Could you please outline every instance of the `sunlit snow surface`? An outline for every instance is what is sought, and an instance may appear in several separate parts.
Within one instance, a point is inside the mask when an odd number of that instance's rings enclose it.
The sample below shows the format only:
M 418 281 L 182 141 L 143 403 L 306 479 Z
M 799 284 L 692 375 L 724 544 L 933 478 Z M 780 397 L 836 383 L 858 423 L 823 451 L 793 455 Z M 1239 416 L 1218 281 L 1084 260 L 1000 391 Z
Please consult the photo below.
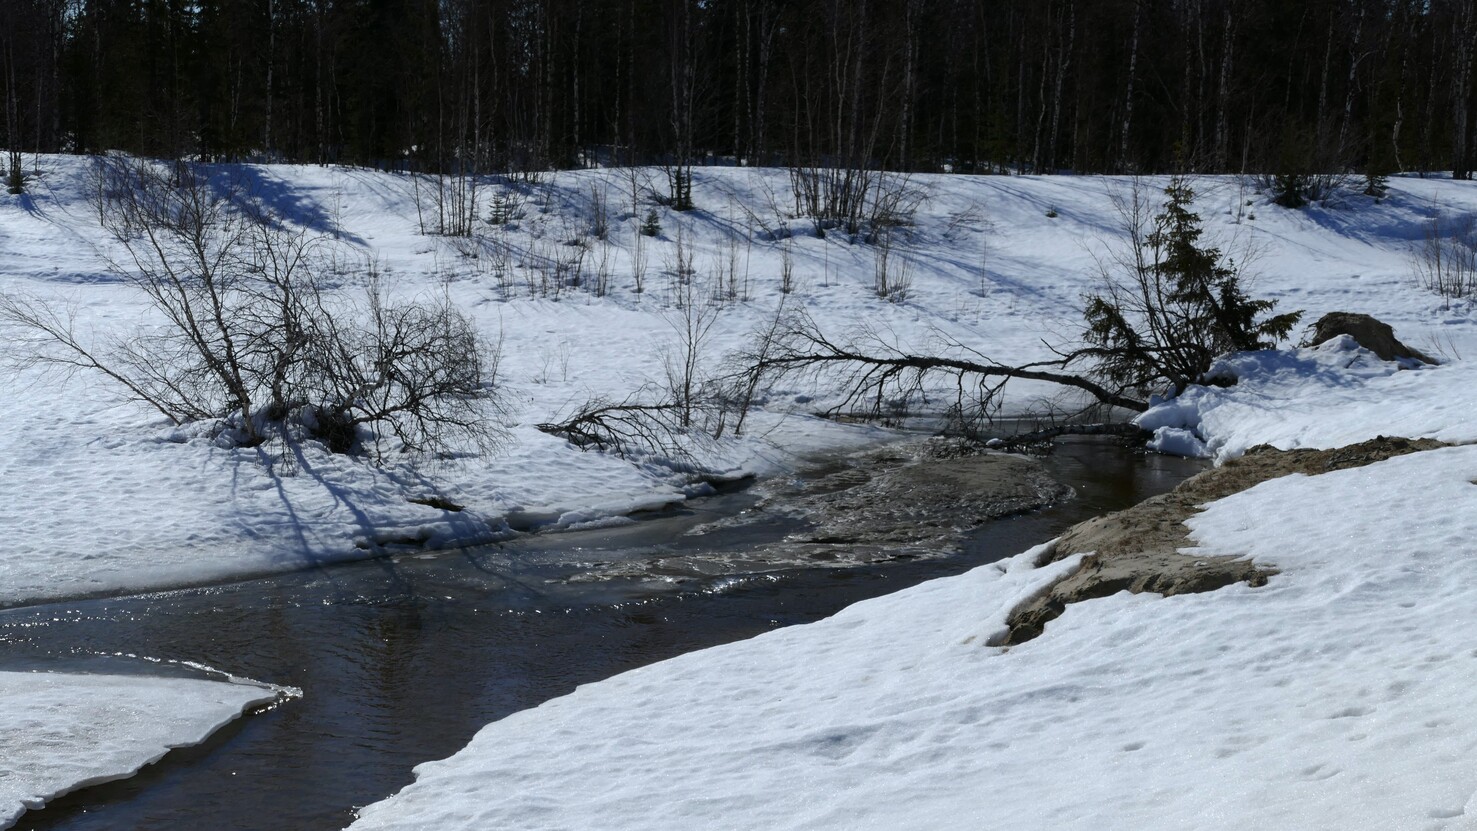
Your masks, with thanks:
M 118 390 L 97 376 L 0 371 L 0 530 L 8 543 L 0 558 L 0 604 L 198 583 L 380 554 L 406 545 L 440 547 L 502 538 L 516 529 L 571 527 L 687 499 L 683 464 L 653 456 L 636 465 L 609 455 L 581 452 L 534 426 L 559 419 L 593 396 L 620 400 L 644 384 L 663 381 L 681 321 L 671 295 L 677 236 L 689 242 L 704 291 L 726 296 L 712 274 L 733 264 L 736 298 L 722 302 L 699 362 L 710 373 L 770 321 L 781 300 L 841 339 L 865 325 L 879 338 L 914 351 L 965 348 L 1010 364 L 1051 358 L 1048 345 L 1069 345 L 1081 330 L 1081 301 L 1124 238 L 1114 202 L 1135 185 L 1131 178 L 914 176 L 905 183 L 920 199 L 911 225 L 898 230 L 892 258 L 906 265 L 911 284 L 899 303 L 875 294 L 876 249 L 781 214 L 790 182 L 786 170 L 703 168 L 695 172 L 696 212 L 661 211 L 662 234 L 641 238 L 647 267 L 643 293 L 634 288 L 634 248 L 661 171 L 635 172 L 650 179 L 633 211 L 629 178 L 621 169 L 565 172 L 522 186 L 522 216 L 506 226 L 478 223 L 475 241 L 421 234 L 415 187 L 406 175 L 333 167 L 272 165 L 230 167 L 292 222 L 346 245 L 341 262 L 375 262 L 387 290 L 402 298 L 446 294 L 501 350 L 499 379 L 506 403 L 504 447 L 492 457 L 462 457 L 410 469 L 392 453 L 386 467 L 328 454 L 314 444 L 217 447 L 203 428 L 173 429 L 148 408 L 120 402 Z M 1207 237 L 1246 264 L 1251 292 L 1316 317 L 1331 310 L 1365 311 L 1393 324 L 1400 338 L 1430 353 L 1477 354 L 1477 330 L 1469 301 L 1446 301 L 1416 286 L 1408 256 L 1433 213 L 1477 212 L 1477 191 L 1452 180 L 1397 177 L 1383 203 L 1350 192 L 1339 205 L 1291 212 L 1274 206 L 1233 177 L 1207 177 L 1194 183 Z M 76 333 L 92 344 L 127 335 L 156 318 L 107 265 L 127 258 L 99 226 L 85 157 L 42 157 L 27 196 L 0 198 L 0 291 L 47 299 L 75 313 Z M 797 378 L 763 398 L 745 433 L 697 450 L 695 460 L 719 478 L 785 470 L 801 454 L 875 441 L 874 433 L 808 416 L 826 400 L 825 392 Z M 587 278 L 603 259 L 609 271 L 608 295 L 581 290 L 530 298 L 531 267 L 562 251 L 588 226 L 591 188 L 605 189 L 612 213 L 608 240 L 588 240 Z M 1059 391 L 1040 384 L 1019 386 L 1007 403 L 1007 413 L 1025 410 Z M 368 265 L 339 274 L 346 298 L 360 297 Z M 779 276 L 788 249 L 796 290 L 783 296 Z M 1163 178 L 1139 183 L 1151 206 L 1162 200 Z M 454 513 L 409 500 L 433 496 L 466 508 Z M 479 192 L 487 201 L 509 188 L 490 178 Z M 507 252 L 507 281 L 497 278 L 498 252 Z
M 1477 732 L 1470 713 L 1477 670 L 1473 560 L 1477 448 L 1428 452 L 1323 476 L 1280 479 L 1214 504 L 1191 524 L 1206 550 L 1251 556 L 1282 571 L 1266 586 L 1168 598 L 1124 594 L 1072 606 L 1037 639 L 1006 651 L 985 645 L 1012 609 L 1076 563 L 1033 568 L 1034 553 L 853 607 L 829 620 L 673 660 L 603 682 L 488 726 L 461 754 L 419 767 L 417 784 L 364 812 L 360 828 L 769 828 L 1460 829 L 1477 822 Z M 308 444 L 218 447 L 203 430 L 172 428 L 93 377 L 0 371 L 0 532 L 0 604 L 198 582 L 378 554 L 402 545 L 450 545 L 497 538 L 515 528 L 572 527 L 689 498 L 679 463 L 582 453 L 535 429 L 597 395 L 617 399 L 663 374 L 679 328 L 669 290 L 678 227 L 706 273 L 735 258 L 747 298 L 723 304 L 702 361 L 711 370 L 773 317 L 786 247 L 800 288 L 784 300 L 835 334 L 866 324 L 876 336 L 915 352 L 963 347 L 1008 364 L 1046 359 L 1081 332 L 1081 302 L 1123 236 L 1112 206 L 1132 180 L 1092 177 L 913 177 L 920 207 L 891 256 L 908 263 L 912 284 L 901 303 L 874 294 L 875 250 L 774 213 L 788 193 L 785 170 L 699 169 L 694 213 L 663 213 L 663 235 L 646 244 L 647 291 L 634 292 L 632 266 L 639 210 L 618 213 L 609 243 L 594 245 L 586 266 L 608 254 L 612 293 L 533 298 L 494 279 L 491 251 L 419 233 L 413 187 L 405 176 L 327 167 L 243 167 L 296 222 L 333 234 L 379 264 L 386 286 L 403 297 L 445 292 L 501 349 L 507 443 L 498 456 L 376 468 Z M 1383 434 L 1474 440 L 1477 330 L 1471 300 L 1444 301 L 1415 285 L 1408 256 L 1434 213 L 1477 213 L 1477 192 L 1465 183 L 1399 176 L 1382 203 L 1349 193 L 1338 205 L 1289 212 L 1224 176 L 1194 183 L 1209 235 L 1241 260 L 1254 248 L 1249 290 L 1314 319 L 1336 309 L 1376 315 L 1410 345 L 1452 360 L 1446 366 L 1403 373 L 1346 344 L 1230 357 L 1221 370 L 1236 387 L 1194 391 L 1143 416 L 1162 449 L 1232 458 L 1255 444 L 1324 448 Z M 87 161 L 48 156 L 27 197 L 0 199 L 0 290 L 50 298 L 75 310 L 79 333 L 107 339 L 149 322 L 149 310 L 105 269 L 109 246 L 87 201 Z M 145 748 L 110 769 L 80 769 L 6 720 L 3 736 L 62 766 L 51 791 L 134 769 L 185 733 L 197 738 L 245 705 L 227 700 L 184 729 L 191 706 L 135 690 L 45 689 L 56 677 L 2 677 L 23 701 L 83 703 L 82 721 L 117 727 L 88 748 Z M 877 434 L 809 417 L 826 395 L 797 379 L 768 394 L 745 434 L 700 450 L 698 461 L 720 477 L 785 470 L 801 453 L 877 441 Z M 619 203 L 628 180 L 620 170 L 548 176 L 514 227 L 485 230 L 523 266 L 577 233 L 593 184 Z M 1027 384 L 1006 405 L 1025 410 L 1054 390 Z M 466 507 L 456 513 L 409 501 L 431 494 Z M 134 705 L 135 718 L 107 713 L 100 700 Z M 0 717 L 30 712 L 6 701 Z
M 1177 454 L 1234 458 L 1255 444 L 1268 444 L 1283 450 L 1304 448 L 1327 449 L 1386 435 L 1456 442 L 1477 441 L 1477 363 L 1467 361 L 1403 371 L 1357 346 L 1349 336 L 1340 336 L 1315 348 L 1235 354 L 1219 360 L 1212 372 L 1237 384 L 1229 387 L 1192 387 L 1182 396 L 1152 409 L 1136 421 L 1157 434 L 1150 446 Z
M 1122 594 L 1069 607 L 1039 638 L 1007 650 L 984 646 L 1014 604 L 1074 563 L 1031 569 L 1036 552 L 851 607 L 829 620 L 682 657 L 620 676 L 488 726 L 460 754 L 417 768 L 418 781 L 393 798 L 365 809 L 353 829 L 985 829 L 1460 829 L 1477 821 L 1477 726 L 1471 716 L 1477 652 L 1472 626 L 1477 600 L 1477 446 L 1404 456 L 1361 469 L 1275 480 L 1214 504 L 1190 523 L 1205 553 L 1246 555 L 1283 569 L 1267 586 L 1166 597 Z
M 260 685 L 179 678 L 51 673 L 0 672 L 0 828 L 10 827 L 26 809 L 39 808 L 49 800 L 74 789 L 128 776 L 165 755 L 169 749 L 196 744 L 240 715 L 246 708 L 275 700 L 281 691 Z

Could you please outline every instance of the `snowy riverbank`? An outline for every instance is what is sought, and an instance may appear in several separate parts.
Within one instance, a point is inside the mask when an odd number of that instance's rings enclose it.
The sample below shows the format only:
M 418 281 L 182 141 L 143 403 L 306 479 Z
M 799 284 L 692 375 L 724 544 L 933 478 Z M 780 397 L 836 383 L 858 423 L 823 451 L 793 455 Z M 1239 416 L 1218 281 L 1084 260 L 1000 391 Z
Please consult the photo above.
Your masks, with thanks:
M 1477 728 L 1467 704 L 1477 647 L 1468 627 L 1477 593 L 1470 543 L 1477 531 L 1477 445 L 1426 451 L 1320 476 L 1284 476 L 1212 503 L 1188 521 L 1192 543 L 1182 557 L 1239 556 L 1280 571 L 1259 589 L 1243 585 L 1171 597 L 1123 593 L 1071 605 L 1033 641 L 996 648 L 1012 612 L 1079 568 L 1084 554 L 1044 565 L 1050 547 L 851 607 L 826 621 L 696 653 L 613 678 L 490 725 L 456 756 L 417 768 L 417 782 L 383 803 L 364 808 L 354 829 L 563 828 L 1084 828 L 1466 828 L 1477 809 Z M 1471 370 L 1461 366 L 1394 374 L 1343 343 L 1260 359 L 1286 368 L 1271 381 L 1248 373 L 1196 427 L 1212 445 L 1272 442 L 1290 446 L 1337 446 L 1349 437 L 1396 433 L 1417 403 L 1435 415 L 1425 428 L 1452 441 L 1477 441 Z M 1270 430 L 1254 414 L 1284 407 L 1299 415 Z M 1413 397 L 1403 407 L 1383 397 L 1391 384 Z
M 1470 577 L 1447 551 L 1469 537 L 1470 448 L 1452 448 L 1325 476 L 1279 479 L 1215 504 L 1191 524 L 1204 551 L 1253 557 L 1282 571 L 1266 586 L 1167 599 L 1117 596 L 1076 605 L 1035 640 L 1007 651 L 984 646 L 1019 602 L 1075 567 L 1077 557 L 1036 569 L 1035 555 L 855 607 L 829 621 L 646 668 L 496 723 L 454 760 L 424 766 L 419 784 L 365 813 L 364 826 L 475 826 L 730 827 L 1011 827 L 1039 820 L 1084 827 L 1109 804 L 1122 827 L 1182 827 L 1201 808 L 1227 828 L 1263 820 L 1290 827 L 1448 823 L 1477 781 L 1460 762 L 1472 735 L 1456 706 L 1469 647 L 1460 640 Z M 865 325 L 891 342 L 923 350 L 954 342 L 1009 364 L 1041 359 L 1081 331 L 1080 297 L 1098 284 L 1098 261 L 1122 242 L 1112 203 L 1130 181 L 1096 177 L 914 177 L 919 206 L 889 257 L 907 268 L 906 292 L 876 295 L 877 250 L 780 215 L 785 170 L 699 169 L 691 214 L 660 210 L 660 235 L 637 236 L 649 204 L 613 211 L 608 240 L 589 239 L 591 188 L 620 203 L 631 181 L 620 171 L 565 172 L 519 188 L 489 180 L 484 195 L 519 199 L 518 217 L 502 225 L 479 222 L 476 241 L 421 234 L 416 189 L 407 177 L 338 167 L 236 167 L 291 223 L 312 229 L 374 263 L 397 296 L 446 296 L 500 347 L 505 440 L 498 454 L 379 466 L 301 441 L 234 448 L 202 427 L 172 427 L 95 376 L 49 372 L 28 363 L 7 329 L 0 437 L 0 606 L 204 583 L 331 562 L 607 522 L 708 491 L 689 477 L 694 460 L 714 480 L 785 471 L 804 454 L 865 447 L 884 433 L 813 417 L 824 394 L 792 382 L 763 399 L 746 435 L 699 447 L 692 461 L 650 456 L 638 463 L 580 450 L 535 428 L 596 397 L 618 399 L 665 376 L 680 324 L 672 289 L 685 246 L 707 290 L 723 296 L 699 362 L 711 372 L 786 302 L 834 333 Z M 1231 389 L 1196 389 L 1147 416 L 1162 444 L 1232 458 L 1254 444 L 1327 448 L 1383 434 L 1471 441 L 1477 325 L 1470 299 L 1444 300 L 1415 284 L 1408 258 L 1431 216 L 1477 213 L 1477 191 L 1448 179 L 1396 178 L 1382 203 L 1349 193 L 1340 204 L 1285 211 L 1228 177 L 1199 180 L 1196 207 L 1227 250 L 1256 249 L 1250 292 L 1316 317 L 1340 308 L 1379 316 L 1412 345 L 1452 360 L 1439 368 L 1404 373 L 1338 341 L 1317 349 L 1232 356 L 1223 370 L 1242 379 Z M 107 265 L 119 256 L 89 204 L 88 160 L 47 156 L 27 196 L 0 200 L 0 292 L 46 299 L 71 312 L 77 333 L 96 342 L 127 336 L 155 314 Z M 144 707 L 117 727 L 132 736 L 132 761 L 54 775 L 37 795 L 125 772 L 222 721 L 224 709 L 157 736 Z M 606 268 L 609 291 L 536 289 L 580 236 L 587 268 Z M 56 686 L 62 723 L 97 723 L 84 690 Z M 42 770 L 69 751 L 32 743 L 0 772 Z M 1030 410 L 1057 393 L 1026 384 L 1007 403 L 1010 412 Z M 50 695 L 35 674 L 10 678 L 18 695 Z M 158 702 L 149 686 L 119 682 L 116 695 Z M 26 736 L 29 723 L 2 716 L 0 732 Z M 343 292 L 359 291 L 364 274 L 349 273 Z

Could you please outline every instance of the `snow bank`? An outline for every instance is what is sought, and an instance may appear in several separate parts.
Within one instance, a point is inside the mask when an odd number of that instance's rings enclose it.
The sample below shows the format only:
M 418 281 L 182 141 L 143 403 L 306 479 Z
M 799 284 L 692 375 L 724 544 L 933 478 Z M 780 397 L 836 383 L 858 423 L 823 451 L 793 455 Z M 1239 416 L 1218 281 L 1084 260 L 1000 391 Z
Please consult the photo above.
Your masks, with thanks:
M 49 800 L 79 788 L 129 776 L 164 756 L 170 749 L 197 744 L 250 707 L 278 699 L 284 690 L 255 684 L 158 677 L 45 673 L 0 672 L 0 828 L 11 827 L 25 810 L 40 808 Z
M 1013 648 L 988 647 L 1012 609 L 1043 592 L 1077 561 L 1034 567 L 1041 550 L 854 606 L 827 620 L 696 653 L 610 679 L 487 726 L 459 754 L 417 767 L 415 784 L 361 812 L 354 831 L 433 828 L 778 829 L 1179 828 L 1470 828 L 1477 811 L 1477 736 L 1467 704 L 1477 653 L 1463 623 L 1477 603 L 1477 561 L 1464 555 L 1477 528 L 1477 445 L 1418 453 L 1322 476 L 1288 476 L 1211 504 L 1189 523 L 1194 544 L 1183 555 L 1243 555 L 1280 570 L 1267 585 L 1169 597 L 1122 594 L 1072 605 L 1037 638 Z M 1141 417 L 1160 449 L 1230 458 L 1257 444 L 1326 449 L 1386 434 L 1477 442 L 1477 367 L 1463 362 L 1405 372 L 1340 338 L 1321 347 L 1230 356 L 1214 372 L 1234 387 L 1193 389 Z M 1310 269 L 1298 279 L 1260 288 L 1317 314 L 1339 307 L 1397 318 L 1396 329 L 1464 351 L 1471 329 L 1468 309 L 1431 303 L 1392 280 L 1374 293 L 1356 262 L 1387 265 L 1400 247 L 1379 237 L 1400 222 L 1360 229 L 1327 213 L 1271 214 L 1279 225 L 1278 254 Z M 1390 213 L 1419 213 L 1414 199 L 1404 199 Z
M 1233 383 L 1230 387 L 1193 387 L 1177 398 L 1155 406 L 1135 421 L 1155 434 L 1150 447 L 1165 452 L 1191 456 L 1211 456 L 1220 461 L 1238 456 L 1255 444 L 1269 444 L 1279 449 L 1328 449 L 1385 435 L 1459 442 L 1477 441 L 1477 421 L 1470 417 L 1477 409 L 1477 363 L 1458 361 L 1442 366 L 1403 370 L 1395 362 L 1383 362 L 1344 334 L 1313 348 L 1236 354 L 1220 359 L 1211 371 L 1211 376 Z
M 488 726 L 456 757 L 417 768 L 417 781 L 395 797 L 363 810 L 355 831 L 433 828 L 1026 828 L 1465 828 L 1477 806 L 1477 743 L 1467 696 L 1477 654 L 1463 625 L 1477 599 L 1477 561 L 1461 555 L 1477 531 L 1477 446 L 1418 454 L 1320 477 L 1287 476 L 1213 504 L 1191 524 L 1204 553 L 1248 555 L 1283 569 L 1268 586 L 1171 597 L 1121 595 L 1074 605 L 1037 640 L 1006 650 L 983 646 L 1014 604 L 1073 566 L 1069 561 L 1033 570 L 1034 553 L 854 606 L 825 621 L 686 656 L 611 679 Z

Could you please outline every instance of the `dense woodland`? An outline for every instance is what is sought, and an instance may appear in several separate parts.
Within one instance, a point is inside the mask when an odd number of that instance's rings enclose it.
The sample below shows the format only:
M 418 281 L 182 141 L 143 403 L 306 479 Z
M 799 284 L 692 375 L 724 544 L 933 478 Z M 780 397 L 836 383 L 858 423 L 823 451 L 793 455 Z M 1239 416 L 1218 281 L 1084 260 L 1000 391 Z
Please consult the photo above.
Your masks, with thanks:
M 1476 0 L 608 0 L 2 0 L 0 8 L 4 140 L 13 150 L 83 152 L 121 149 L 151 155 L 270 159 L 438 170 L 533 170 L 595 163 L 749 163 L 983 172 L 1324 171 L 1452 170 L 1461 179 L 1472 173 L 1473 50 L 1477 47 Z

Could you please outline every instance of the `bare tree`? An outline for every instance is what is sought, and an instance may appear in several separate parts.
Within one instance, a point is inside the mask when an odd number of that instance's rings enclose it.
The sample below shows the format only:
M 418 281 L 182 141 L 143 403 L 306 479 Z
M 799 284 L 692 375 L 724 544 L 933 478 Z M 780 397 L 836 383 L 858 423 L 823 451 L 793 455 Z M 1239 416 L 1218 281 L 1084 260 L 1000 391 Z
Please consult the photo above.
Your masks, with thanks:
M 195 165 L 109 157 L 98 162 L 96 190 L 99 215 L 126 255 L 112 265 L 121 278 L 146 298 L 160 322 L 130 334 L 93 340 L 79 333 L 75 316 L 39 298 L 0 297 L 0 319 L 29 333 L 29 361 L 101 373 L 176 423 L 217 418 L 245 444 L 260 443 L 269 427 L 295 415 L 337 451 L 356 449 L 361 425 L 375 428 L 374 441 L 391 434 L 410 453 L 441 453 L 462 440 L 484 450 L 496 436 L 495 350 L 484 347 L 472 322 L 447 300 L 391 302 L 370 270 L 366 300 L 360 307 L 328 293 L 328 277 L 342 265 L 341 250 L 330 238 L 292 227 L 260 203 L 242 181 Z
M 684 429 L 694 426 L 696 413 L 705 408 L 708 389 L 702 370 L 705 353 L 722 306 L 698 280 L 690 279 L 675 283 L 672 308 L 663 316 L 676 335 L 676 344 L 664 355 L 667 388 L 680 416 L 680 424 Z

